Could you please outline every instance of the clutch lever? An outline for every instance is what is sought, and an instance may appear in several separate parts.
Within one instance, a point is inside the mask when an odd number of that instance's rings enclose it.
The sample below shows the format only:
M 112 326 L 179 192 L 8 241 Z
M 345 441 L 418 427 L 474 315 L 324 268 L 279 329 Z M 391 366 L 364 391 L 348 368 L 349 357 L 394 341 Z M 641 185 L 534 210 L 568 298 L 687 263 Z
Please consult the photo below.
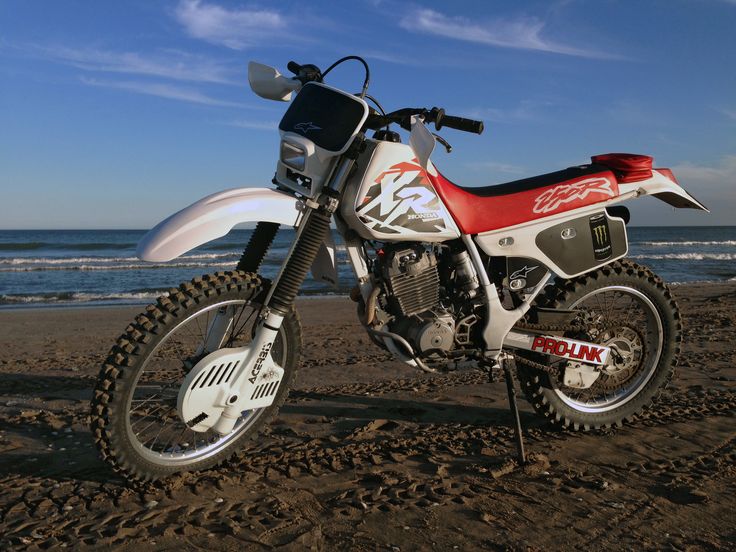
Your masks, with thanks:
M 435 133 L 432 133 L 438 143 L 439 142 L 445 149 L 448 154 L 452 152 L 452 146 L 442 137 Z

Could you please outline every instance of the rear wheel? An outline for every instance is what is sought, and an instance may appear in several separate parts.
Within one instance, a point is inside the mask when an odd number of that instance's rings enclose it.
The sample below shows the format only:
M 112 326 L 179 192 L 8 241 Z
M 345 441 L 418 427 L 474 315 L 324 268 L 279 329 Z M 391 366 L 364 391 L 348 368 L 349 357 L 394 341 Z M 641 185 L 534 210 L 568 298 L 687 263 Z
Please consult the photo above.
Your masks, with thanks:
M 117 471 L 133 480 L 153 480 L 179 472 L 205 469 L 216 465 L 234 454 L 274 416 L 285 399 L 295 374 L 301 346 L 301 332 L 298 318 L 294 309 L 286 316 L 272 347 L 271 353 L 276 363 L 283 367 L 285 372 L 272 406 L 242 412 L 232 432 L 223 436 L 213 431 L 195 432 L 181 419 L 177 410 L 177 397 L 184 378 L 200 359 L 212 352 L 211 328 L 218 313 L 232 315 L 232 322 L 222 340 L 213 348 L 240 347 L 250 342 L 266 290 L 258 275 L 241 272 L 226 272 L 205 276 L 184 284 L 152 305 L 129 326 L 113 348 L 99 375 L 92 404 L 92 429 L 100 454 Z
M 629 261 L 619 261 L 575 279 L 558 281 L 551 293 L 547 294 L 546 305 L 564 309 L 573 309 L 579 312 L 576 322 L 586 328 L 584 334 L 565 334 L 571 337 L 606 345 L 611 348 L 614 362 L 604 368 L 591 387 L 582 389 L 564 386 L 562 375 L 570 362 L 539 355 L 535 360 L 554 368 L 550 373 L 520 363 L 518 373 L 522 387 L 535 410 L 555 423 L 576 429 L 608 427 L 632 418 L 650 404 L 673 377 L 681 342 L 681 321 L 677 306 L 664 282 L 648 269 Z

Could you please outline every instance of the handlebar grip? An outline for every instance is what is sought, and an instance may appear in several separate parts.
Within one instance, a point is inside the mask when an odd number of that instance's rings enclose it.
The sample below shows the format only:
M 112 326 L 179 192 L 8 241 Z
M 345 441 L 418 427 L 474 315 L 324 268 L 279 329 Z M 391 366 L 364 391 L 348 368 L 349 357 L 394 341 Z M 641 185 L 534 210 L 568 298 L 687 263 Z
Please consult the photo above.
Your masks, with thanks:
M 289 61 L 287 65 L 287 69 L 293 73 L 293 74 L 298 75 L 302 67 L 302 66 L 294 61 Z
M 447 127 L 456 129 L 462 131 L 480 134 L 484 131 L 484 122 L 475 120 L 452 116 L 445 115 L 437 122 L 439 123 L 437 129 L 438 130 L 442 127 Z

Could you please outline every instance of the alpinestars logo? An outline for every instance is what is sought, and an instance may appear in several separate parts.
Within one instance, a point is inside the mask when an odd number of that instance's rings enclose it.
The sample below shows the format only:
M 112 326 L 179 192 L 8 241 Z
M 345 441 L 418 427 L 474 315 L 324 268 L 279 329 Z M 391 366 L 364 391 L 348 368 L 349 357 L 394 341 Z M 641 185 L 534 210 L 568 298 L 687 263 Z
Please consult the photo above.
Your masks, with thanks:
M 602 178 L 591 178 L 574 183 L 559 185 L 544 192 L 536 198 L 534 203 L 533 212 L 539 214 L 553 212 L 563 205 L 578 200 L 582 200 L 592 194 L 597 194 L 609 197 L 614 197 L 617 192 L 612 188 L 612 184 L 608 179 Z
M 425 233 L 436 233 L 446 231 L 447 227 L 441 204 L 422 166 L 409 162 L 403 162 L 392 166 L 380 174 L 368 190 L 362 204 L 357 209 L 359 216 L 367 226 L 380 232 L 398 234 Z
M 519 278 L 526 278 L 529 273 L 533 271 L 539 267 L 538 265 L 530 267 L 526 265 L 524 267 L 516 271 L 511 274 L 510 279 L 513 280 Z
M 306 135 L 310 130 L 321 130 L 321 127 L 315 125 L 311 122 L 305 122 L 294 125 L 294 130 L 301 132 Z

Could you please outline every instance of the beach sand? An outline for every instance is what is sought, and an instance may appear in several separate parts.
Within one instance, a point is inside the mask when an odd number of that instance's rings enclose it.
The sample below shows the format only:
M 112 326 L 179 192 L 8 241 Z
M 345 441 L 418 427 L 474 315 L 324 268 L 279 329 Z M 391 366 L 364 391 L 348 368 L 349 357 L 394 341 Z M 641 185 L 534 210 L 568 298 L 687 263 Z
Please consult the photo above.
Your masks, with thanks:
M 88 427 L 89 400 L 99 366 L 115 339 L 140 307 L 35 309 L 0 312 L 0 549 L 69 548 L 256 550 L 283 547 L 293 550 L 476 550 L 632 549 L 723 550 L 736 548 L 736 459 L 734 414 L 736 410 L 736 284 L 683 285 L 674 289 L 685 319 L 685 342 L 677 377 L 653 408 L 634 422 L 616 430 L 576 433 L 552 429 L 521 400 L 522 420 L 532 463 L 521 469 L 516 464 L 504 382 L 488 383 L 481 372 L 465 371 L 429 377 L 393 360 L 370 342 L 355 317 L 354 306 L 347 298 L 299 300 L 304 330 L 304 355 L 296 386 L 277 420 L 250 445 L 250 451 L 234 464 L 200 474 L 185 474 L 144 490 L 130 488 L 98 459 Z

